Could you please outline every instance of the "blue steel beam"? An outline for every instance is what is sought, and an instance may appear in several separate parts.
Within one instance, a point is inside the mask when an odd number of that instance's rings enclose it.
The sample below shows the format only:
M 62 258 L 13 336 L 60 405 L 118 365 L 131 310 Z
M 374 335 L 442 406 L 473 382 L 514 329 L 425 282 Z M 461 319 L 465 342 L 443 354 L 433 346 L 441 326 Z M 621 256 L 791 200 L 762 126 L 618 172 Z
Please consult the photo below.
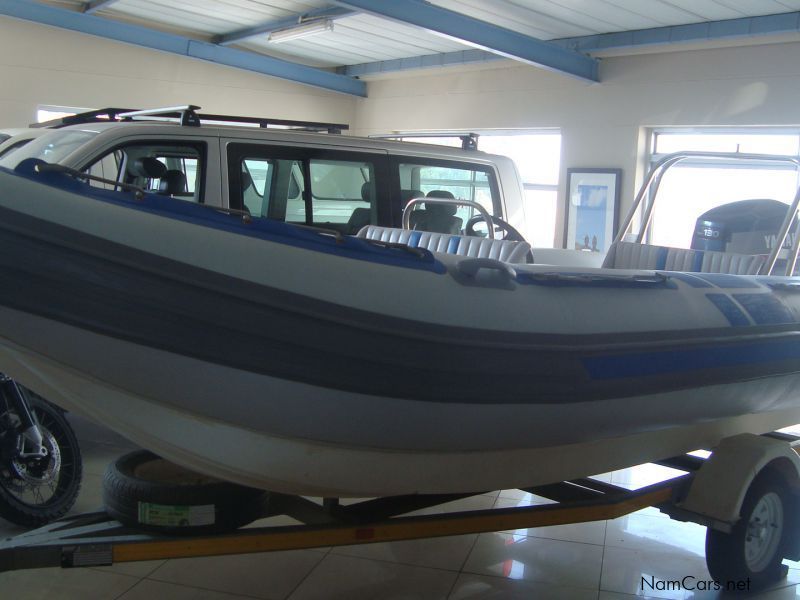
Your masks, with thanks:
M 476 49 L 465 50 L 395 59 L 343 66 L 337 68 L 337 73 L 350 76 L 359 77 L 382 73 L 388 73 L 408 70 L 482 63 L 504 59 L 505 57 L 482 50 Z
M 91 0 L 93 1 L 86 2 L 81 11 L 86 14 L 91 14 L 114 3 L 119 0 Z
M 325 7 L 309 11 L 300 15 L 296 15 L 282 19 L 269 21 L 252 27 L 241 29 L 224 34 L 218 35 L 211 39 L 212 43 L 223 45 L 234 43 L 241 40 L 259 35 L 267 34 L 273 31 L 297 25 L 301 19 L 331 19 L 333 20 L 357 14 L 356 12 L 342 7 Z
M 594 82 L 598 81 L 598 64 L 596 60 L 574 51 L 483 21 L 433 5 L 423 0 L 335 0 L 336 4 L 432 31 L 502 56 Z
M 117 22 L 59 8 L 39 4 L 35 2 L 14 0 L 0 0 L 0 15 L 12 17 L 149 48 L 255 72 L 337 92 L 366 97 L 366 84 L 354 78 L 283 60 L 158 31 L 140 26 Z
M 548 43 L 589 54 L 595 52 L 641 46 L 671 45 L 740 38 L 747 38 L 794 33 L 800 33 L 800 11 L 773 15 L 749 17 L 700 23 L 558 39 L 549 41 Z M 485 62 L 504 58 L 481 50 L 467 50 L 372 62 L 346 66 L 337 69 L 338 73 L 353 76 L 361 76 L 399 71 Z
M 552 44 L 586 53 L 643 46 L 666 45 L 743 38 L 750 38 L 800 32 L 800 11 L 770 15 L 749 17 L 646 29 L 551 40 Z

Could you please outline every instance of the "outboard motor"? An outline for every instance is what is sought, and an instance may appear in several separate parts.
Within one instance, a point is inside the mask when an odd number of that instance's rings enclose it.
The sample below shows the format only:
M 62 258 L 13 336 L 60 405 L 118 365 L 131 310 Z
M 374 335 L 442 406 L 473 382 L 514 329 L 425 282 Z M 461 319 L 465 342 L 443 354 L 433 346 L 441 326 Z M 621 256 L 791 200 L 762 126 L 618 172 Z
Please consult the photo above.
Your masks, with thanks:
M 691 245 L 691 249 L 707 250 L 745 254 L 768 254 L 774 248 L 780 228 L 785 218 L 789 206 L 779 201 L 768 199 L 756 199 L 732 202 L 707 211 L 697 219 Z M 791 228 L 785 247 L 790 247 L 795 227 Z

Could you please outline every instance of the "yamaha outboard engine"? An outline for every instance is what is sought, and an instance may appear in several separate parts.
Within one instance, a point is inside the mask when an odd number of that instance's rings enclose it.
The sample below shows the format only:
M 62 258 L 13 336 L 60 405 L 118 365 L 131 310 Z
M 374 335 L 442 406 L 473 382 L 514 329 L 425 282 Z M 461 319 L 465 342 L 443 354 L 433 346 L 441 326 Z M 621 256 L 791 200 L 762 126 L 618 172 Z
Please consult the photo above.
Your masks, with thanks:
M 767 254 L 774 248 L 780 228 L 785 218 L 789 206 L 779 201 L 768 199 L 756 199 L 732 202 L 707 211 L 697 219 L 691 245 L 691 249 L 718 251 L 745 254 Z M 793 236 L 789 234 L 785 247 L 790 247 Z M 794 227 L 789 231 L 794 232 Z

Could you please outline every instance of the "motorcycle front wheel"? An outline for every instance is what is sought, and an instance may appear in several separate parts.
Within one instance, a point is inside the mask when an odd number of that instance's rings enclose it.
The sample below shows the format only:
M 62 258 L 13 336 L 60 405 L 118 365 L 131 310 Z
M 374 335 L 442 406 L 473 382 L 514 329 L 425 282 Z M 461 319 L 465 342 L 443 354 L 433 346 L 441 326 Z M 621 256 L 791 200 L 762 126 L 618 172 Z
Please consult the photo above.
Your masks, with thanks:
M 0 517 L 19 525 L 30 527 L 37 527 L 62 517 L 73 507 L 79 493 L 82 475 L 82 461 L 77 439 L 62 410 L 30 391 L 25 390 L 31 412 L 42 433 L 42 445 L 46 451 L 44 456 L 26 457 L 20 453 L 21 422 L 12 405 L 6 405 L 0 398 Z

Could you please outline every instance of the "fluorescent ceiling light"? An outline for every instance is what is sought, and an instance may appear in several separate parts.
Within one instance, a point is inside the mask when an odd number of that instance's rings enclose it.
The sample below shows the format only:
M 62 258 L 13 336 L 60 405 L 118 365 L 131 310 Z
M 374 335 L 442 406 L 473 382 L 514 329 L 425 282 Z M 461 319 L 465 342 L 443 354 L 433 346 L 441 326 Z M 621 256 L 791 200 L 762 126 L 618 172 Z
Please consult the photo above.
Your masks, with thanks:
M 316 19 L 299 23 L 290 27 L 276 30 L 269 33 L 268 40 L 271 43 L 280 43 L 288 41 L 307 37 L 333 30 L 333 19 Z

